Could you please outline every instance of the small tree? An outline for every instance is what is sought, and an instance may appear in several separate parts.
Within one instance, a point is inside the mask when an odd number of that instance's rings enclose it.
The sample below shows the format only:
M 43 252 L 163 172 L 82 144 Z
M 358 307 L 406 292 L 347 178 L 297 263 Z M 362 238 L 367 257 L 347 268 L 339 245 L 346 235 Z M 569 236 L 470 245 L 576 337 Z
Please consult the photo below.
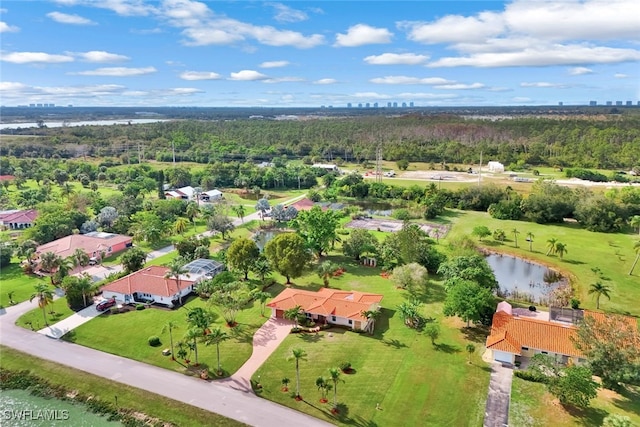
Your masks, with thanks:
M 512 231 L 512 232 L 514 235 L 514 239 L 515 247 L 518 248 L 518 234 L 520 234 L 520 232 L 517 228 L 513 228 Z
M 596 308 L 599 309 L 600 297 L 603 296 L 607 297 L 608 300 L 610 300 L 610 295 L 611 289 L 607 285 L 602 283 L 598 281 L 594 284 L 591 284 L 587 294 L 594 294 L 596 298 Z
M 164 277 L 167 278 L 171 278 L 175 279 L 178 292 L 179 304 L 182 305 L 181 279 L 181 276 L 189 277 L 188 271 L 184 269 L 185 261 L 180 257 L 175 257 L 171 262 L 168 267 L 169 269 L 166 273 Z
M 264 317 L 264 313 L 266 308 L 266 302 L 271 298 L 271 294 L 267 292 L 261 291 L 260 288 L 255 288 L 257 289 L 252 290 L 251 295 L 254 298 L 259 301 L 260 305 L 261 312 L 261 316 Z
M 323 403 L 327 403 L 327 394 L 329 390 L 331 390 L 332 386 L 326 378 L 322 377 L 318 377 L 315 382 L 316 386 L 321 393 L 321 398 L 320 402 Z
M 34 286 L 35 292 L 36 293 L 32 294 L 29 300 L 30 302 L 37 298 L 38 307 L 42 309 L 44 321 L 45 325 L 48 326 L 46 314 L 46 307 L 53 303 L 53 293 L 49 286 L 41 282 Z
M 466 346 L 466 350 L 468 354 L 468 363 L 471 363 L 471 358 L 475 351 L 475 349 L 476 349 L 474 344 L 467 344 Z
M 535 236 L 534 235 L 532 232 L 528 232 L 527 235 L 527 240 L 529 243 L 529 251 L 532 252 L 532 246 L 534 239 Z
M 417 263 L 405 264 L 394 269 L 390 278 L 398 287 L 412 291 L 418 288 L 423 287 L 427 284 L 428 272 L 426 268 Z
M 561 404 L 566 405 L 571 405 L 579 407 L 588 407 L 591 399 L 596 397 L 599 386 L 596 382 L 592 380 L 592 371 L 586 367 L 573 365 L 567 368 L 561 372 L 558 376 L 554 377 L 549 381 L 548 386 L 549 392 L 558 398 Z
M 424 329 L 425 335 L 427 335 L 431 340 L 431 344 L 435 346 L 435 341 L 439 338 L 440 334 L 440 325 L 436 322 L 435 321 L 427 324 Z
M 491 232 L 489 228 L 485 226 L 477 226 L 473 228 L 472 235 L 478 237 L 480 241 L 484 240 L 482 239 L 491 235 Z
M 299 318 L 301 314 L 301 308 L 299 305 L 287 310 L 285 310 L 284 314 L 284 318 L 290 320 L 294 321 L 294 328 L 297 329 L 299 324 Z
M 227 333 L 221 330 L 220 327 L 217 327 L 212 330 L 207 332 L 204 337 L 203 340 L 206 346 L 216 344 L 217 362 L 217 374 L 218 376 L 222 375 L 221 365 L 220 358 L 220 344 L 230 338 Z
M 230 245 L 226 253 L 226 258 L 227 262 L 232 269 L 242 272 L 245 280 L 248 280 L 248 274 L 260 255 L 260 251 L 254 240 L 243 238 L 238 238 Z
M 634 247 L 633 248 L 635 252 L 636 256 L 630 270 L 628 274 L 632 275 L 635 268 L 640 258 L 640 240 L 634 243 Z
M 329 287 L 329 280 L 332 276 L 335 270 L 336 270 L 336 266 L 332 262 L 327 260 L 319 264 L 317 268 L 317 273 L 319 277 L 323 280 L 324 287 Z
M 282 385 L 283 385 L 282 390 L 283 391 L 285 392 L 288 391 L 288 384 L 290 383 L 290 379 L 287 377 L 283 377 L 281 381 Z
M 169 332 L 170 340 L 171 357 L 173 361 L 174 360 L 176 355 L 174 351 L 174 345 L 173 336 L 172 334 L 173 330 L 177 328 L 177 322 L 175 321 L 170 320 L 163 326 L 161 334 L 167 331 Z
M 140 270 L 144 265 L 147 255 L 142 249 L 135 247 L 126 251 L 120 258 L 122 266 L 127 274 Z
M 333 412 L 337 412 L 338 408 L 337 401 L 337 383 L 340 381 L 344 382 L 341 378 L 341 370 L 338 368 L 333 367 L 335 368 L 330 368 L 329 371 L 330 377 L 333 382 L 334 398 L 333 408 Z
M 292 354 L 287 358 L 290 360 L 295 360 L 296 376 L 296 399 L 301 400 L 302 398 L 300 395 L 300 383 L 299 362 L 302 360 L 306 360 L 307 353 L 303 349 L 297 348 L 292 350 Z

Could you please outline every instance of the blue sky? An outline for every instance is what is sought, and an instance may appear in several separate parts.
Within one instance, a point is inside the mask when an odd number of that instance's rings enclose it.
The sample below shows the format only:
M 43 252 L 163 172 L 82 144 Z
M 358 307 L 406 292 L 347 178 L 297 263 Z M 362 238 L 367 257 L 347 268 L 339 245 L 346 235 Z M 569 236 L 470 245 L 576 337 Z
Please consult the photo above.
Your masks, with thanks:
M 0 102 L 6 106 L 42 103 L 83 106 L 251 106 L 277 107 L 330 105 L 337 107 L 369 103 L 412 102 L 417 106 L 551 105 L 614 101 L 640 100 L 640 0 L 534 1 L 492 2 L 480 1 L 350 1 L 236 2 L 173 0 L 54 0 L 50 1 L 4 0 L 0 5 Z

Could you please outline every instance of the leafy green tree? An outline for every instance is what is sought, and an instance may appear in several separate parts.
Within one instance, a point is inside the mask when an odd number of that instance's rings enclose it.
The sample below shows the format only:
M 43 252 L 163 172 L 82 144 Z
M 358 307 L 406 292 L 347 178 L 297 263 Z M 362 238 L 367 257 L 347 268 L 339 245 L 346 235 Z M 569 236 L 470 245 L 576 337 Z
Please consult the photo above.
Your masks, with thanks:
M 265 255 L 274 270 L 286 277 L 288 285 L 291 283 L 291 278 L 296 278 L 301 276 L 304 269 L 309 262 L 311 257 L 306 247 L 305 241 L 297 233 L 283 233 L 278 235 L 266 244 L 264 250 Z
M 130 231 L 136 239 L 145 241 L 153 245 L 158 243 L 166 234 L 167 230 L 167 226 L 155 212 L 147 211 L 141 211 L 131 215 L 132 225 Z
M 215 231 L 220 232 L 223 240 L 227 239 L 226 238 L 226 234 L 230 232 L 235 228 L 230 218 L 225 215 L 219 214 L 215 214 L 207 219 L 207 226 L 210 231 Z
M 417 328 L 421 326 L 423 321 L 423 318 L 420 312 L 421 303 L 416 299 L 412 299 L 403 301 L 402 303 L 398 305 L 398 312 L 404 321 L 405 325 L 411 328 Z
M 46 307 L 53 303 L 53 293 L 49 286 L 41 282 L 34 286 L 35 292 L 31 296 L 29 300 L 30 302 L 37 298 L 38 307 L 42 309 L 45 326 L 49 326 L 47 321 L 46 312 Z
M 635 228 L 638 230 L 638 234 L 640 234 L 640 215 L 634 215 L 634 216 L 630 218 L 629 223 L 630 226 Z
M 396 162 L 397 168 L 404 171 L 408 169 L 410 163 L 409 162 L 407 159 L 401 159 Z
M 399 266 L 394 269 L 390 277 L 393 282 L 399 287 L 403 289 L 407 289 L 413 292 L 418 289 L 426 287 L 428 279 L 428 273 L 426 268 L 417 263 L 411 263 L 405 265 Z
M 439 338 L 440 334 L 440 326 L 436 321 L 428 323 L 425 325 L 424 330 L 425 335 L 429 337 L 431 341 L 431 344 L 435 346 L 435 341 Z
M 220 310 L 226 323 L 229 327 L 233 327 L 237 325 L 236 318 L 238 313 L 247 302 L 248 296 L 245 292 L 245 287 L 242 282 L 235 281 L 227 283 L 221 283 L 213 288 L 209 302 L 219 307 Z
M 501 229 L 497 229 L 493 231 L 493 239 L 500 242 L 504 242 L 506 239 L 506 233 Z
M 260 198 L 262 199 L 259 199 L 255 207 L 255 210 L 260 212 L 261 217 L 264 221 L 266 218 L 266 214 L 270 207 L 269 201 L 265 198 Z
M 180 218 L 177 218 L 173 225 L 173 231 L 177 234 L 183 235 L 184 233 L 187 229 L 189 224 L 188 225 L 188 220 L 182 217 L 178 217 Z
M 232 207 L 233 212 L 235 213 L 238 218 L 240 218 L 242 223 L 244 222 L 244 218 L 246 213 L 246 209 L 243 204 L 242 206 L 240 203 L 240 205 L 236 205 Z
M 591 284 L 587 294 L 593 294 L 596 298 L 596 308 L 599 309 L 600 297 L 603 296 L 607 297 L 608 300 L 610 300 L 610 295 L 611 289 L 607 285 L 602 283 L 598 281 L 594 284 Z
M 319 258 L 324 252 L 328 250 L 331 244 L 336 238 L 336 229 L 338 225 L 339 218 L 337 213 L 329 209 L 324 211 L 318 206 L 314 206 L 311 210 L 299 212 L 292 225 L 306 242 L 309 248 L 315 252 Z
M 75 267 L 84 267 L 89 265 L 90 258 L 89 257 L 87 253 L 81 248 L 76 248 L 72 256 L 72 260 Z
M 628 416 L 624 416 L 619 414 L 610 414 L 604 418 L 603 422 L 602 427 L 633 427 L 631 420 Z
M 467 324 L 469 328 L 471 320 L 475 322 L 482 320 L 484 313 L 492 310 L 495 306 L 495 301 L 491 291 L 471 281 L 462 279 L 458 279 L 455 284 L 448 289 L 443 308 L 443 313 L 447 316 L 460 316 Z
M 141 248 L 134 247 L 127 250 L 120 258 L 121 263 L 124 269 L 127 274 L 140 270 L 144 265 L 147 258 L 147 254 Z
M 307 354 L 304 350 L 299 348 L 294 348 L 292 352 L 288 359 L 291 360 L 295 360 L 296 378 L 296 398 L 301 400 L 300 391 L 300 381 L 299 362 L 306 360 Z
M 596 397 L 599 384 L 592 380 L 592 373 L 590 369 L 586 367 L 573 365 L 568 367 L 559 375 L 551 379 L 548 384 L 549 392 L 558 398 L 561 404 L 566 405 L 572 405 L 578 407 L 588 407 L 591 399 Z
M 321 401 L 322 403 L 326 403 L 327 401 L 326 397 L 329 390 L 331 390 L 332 386 L 327 379 L 321 376 L 317 378 L 315 382 L 316 386 L 321 393 Z
M 216 327 L 210 331 L 205 335 L 203 339 L 206 346 L 212 345 L 216 344 L 217 362 L 217 374 L 220 375 L 222 374 L 220 359 L 220 344 L 230 338 L 226 332 L 222 331 L 220 327 Z
M 285 319 L 294 321 L 294 328 L 297 329 L 299 324 L 299 320 L 302 314 L 302 311 L 301 306 L 297 305 L 296 306 L 284 311 L 283 315 Z
M 265 286 L 265 280 L 273 271 L 269 262 L 264 254 L 260 254 L 251 267 L 251 271 L 258 276 L 263 287 Z
M 367 323 L 364 329 L 365 332 L 369 332 L 372 336 L 374 333 L 375 327 L 375 323 L 376 319 L 380 316 L 381 312 L 380 312 L 379 308 L 376 309 L 364 311 L 361 313 L 363 317 L 367 318 Z
M 186 263 L 185 260 L 180 257 L 177 257 L 172 260 L 168 266 L 168 270 L 165 274 L 164 278 L 173 278 L 176 282 L 176 284 L 179 296 L 179 304 L 182 305 L 181 278 L 181 276 L 189 277 L 188 271 L 184 267 Z
M 369 231 L 365 229 L 353 229 L 350 234 L 349 238 L 343 241 L 342 247 L 344 255 L 354 258 L 355 260 L 359 260 L 363 254 L 371 253 L 375 253 L 378 242 L 377 238 Z
M 441 264 L 438 270 L 438 274 L 441 274 L 445 280 L 445 287 L 448 289 L 460 279 L 472 281 L 478 284 L 482 287 L 492 291 L 496 289 L 498 285 L 493 271 L 483 256 L 476 254 L 471 255 L 464 255 L 451 257 L 445 262 Z
M 328 260 L 323 262 L 318 265 L 316 271 L 318 275 L 323 281 L 323 286 L 329 288 L 329 280 L 333 275 L 333 274 L 337 268 L 335 264 Z
M 491 236 L 491 232 L 488 227 L 484 226 L 475 226 L 471 234 L 477 237 L 478 237 L 481 242 L 485 237 Z
M 260 255 L 260 251 L 255 241 L 245 238 L 239 238 L 234 240 L 227 250 L 226 255 L 226 260 L 231 269 L 239 271 L 244 274 L 244 279 L 248 281 L 248 274 L 252 267 L 254 266 Z
M 185 214 L 188 219 L 192 222 L 194 229 L 196 226 L 196 220 L 197 218 L 200 214 L 200 208 L 198 204 L 197 203 L 189 202 L 186 207 Z
M 173 330 L 177 329 L 178 328 L 178 324 L 177 322 L 173 320 L 169 320 L 164 325 L 162 329 L 161 333 L 165 333 L 167 330 L 169 333 L 170 338 L 171 360 L 175 360 L 176 353 L 174 351 Z

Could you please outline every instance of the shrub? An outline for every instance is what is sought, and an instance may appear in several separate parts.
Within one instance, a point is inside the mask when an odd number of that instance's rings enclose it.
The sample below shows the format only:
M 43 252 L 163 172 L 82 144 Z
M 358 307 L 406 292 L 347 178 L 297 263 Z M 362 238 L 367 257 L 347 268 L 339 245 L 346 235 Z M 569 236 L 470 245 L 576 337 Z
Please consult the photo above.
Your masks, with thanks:
M 348 372 L 347 371 L 351 370 L 351 363 L 349 362 L 343 362 L 339 365 L 340 369 L 344 372 Z
M 118 314 L 119 312 L 119 311 L 118 307 L 111 307 L 110 312 L 110 314 Z
M 518 377 L 524 380 L 534 382 L 545 383 L 548 381 L 548 377 L 547 377 L 541 373 L 529 370 L 517 370 L 514 374 Z
M 136 304 L 136 310 L 144 310 L 145 308 L 146 307 L 142 304 Z
M 153 347 L 156 347 L 161 345 L 161 342 L 159 337 L 157 336 L 150 336 L 148 339 L 148 344 Z

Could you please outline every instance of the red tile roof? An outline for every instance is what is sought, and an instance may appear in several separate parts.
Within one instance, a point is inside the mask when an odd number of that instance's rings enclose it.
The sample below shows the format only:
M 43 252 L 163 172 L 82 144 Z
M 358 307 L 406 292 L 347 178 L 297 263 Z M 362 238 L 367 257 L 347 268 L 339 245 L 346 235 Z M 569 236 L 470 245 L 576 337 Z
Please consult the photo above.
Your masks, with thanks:
M 109 291 L 123 294 L 130 295 L 136 292 L 149 294 L 159 296 L 172 297 L 178 293 L 177 281 L 173 278 L 166 278 L 164 277 L 169 269 L 165 267 L 157 266 L 150 266 L 121 278 L 102 287 L 102 291 Z M 180 283 L 180 288 L 184 289 L 195 282 L 191 280 L 181 278 Z
M 313 201 L 307 198 L 304 198 L 300 200 L 291 205 L 289 205 L 294 207 L 299 211 L 311 210 L 315 204 Z
M 108 251 L 108 247 L 112 247 L 119 244 L 131 242 L 133 237 L 115 234 L 108 234 L 107 238 L 78 234 L 73 234 L 43 245 L 39 246 L 36 251 L 37 255 L 47 252 L 52 252 L 64 258 L 72 255 L 77 248 L 82 248 L 89 256 L 94 252 Z
M 0 181 L 11 180 L 15 179 L 15 176 L 11 175 L 0 175 Z
M 304 312 L 325 316 L 336 316 L 361 321 L 367 321 L 361 312 L 370 310 L 372 305 L 377 304 L 382 300 L 383 295 L 353 291 L 346 291 L 322 288 L 317 292 L 308 291 L 299 289 L 287 288 L 272 300 L 267 306 L 281 310 L 288 310 L 299 305 Z
M 19 211 L 0 214 L 0 221 L 3 221 L 5 223 L 32 223 L 37 218 L 38 214 L 36 210 L 32 209 L 30 210 L 19 210 Z

